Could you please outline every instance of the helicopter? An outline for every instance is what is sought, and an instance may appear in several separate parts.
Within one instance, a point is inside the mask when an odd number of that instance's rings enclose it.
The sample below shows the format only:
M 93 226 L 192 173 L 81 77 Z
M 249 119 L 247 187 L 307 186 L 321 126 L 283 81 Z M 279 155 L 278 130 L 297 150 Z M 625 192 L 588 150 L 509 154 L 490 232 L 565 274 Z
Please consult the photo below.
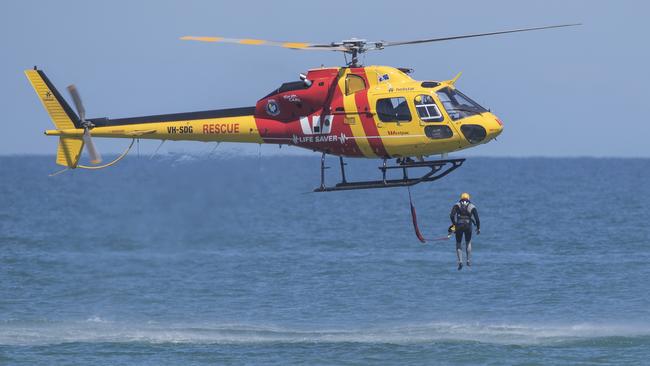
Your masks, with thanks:
M 504 126 L 497 116 L 457 89 L 455 85 L 461 74 L 445 81 L 415 80 L 410 76 L 413 69 L 387 66 L 364 66 L 358 61 L 361 54 L 391 47 L 575 26 L 580 24 L 564 24 L 549 26 L 405 41 L 369 41 L 356 38 L 325 44 L 198 36 L 184 36 L 180 40 L 219 43 L 276 46 L 295 50 L 332 51 L 344 53 L 345 66 L 315 68 L 299 75 L 299 80 L 284 83 L 256 102 L 255 106 L 124 118 L 87 118 L 79 92 L 73 84 L 67 88 L 76 110 L 76 114 L 44 72 L 36 67 L 24 71 L 57 129 L 44 131 L 46 135 L 59 137 L 56 163 L 68 169 L 102 169 L 113 165 L 126 156 L 135 141 L 139 139 L 179 140 L 289 145 L 321 152 L 320 183 L 314 192 L 400 187 L 408 187 L 442 178 L 462 165 L 465 158 L 448 159 L 448 153 L 471 148 L 493 141 L 502 133 Z M 377 180 L 349 181 L 346 175 L 344 158 L 360 158 L 381 159 L 380 176 Z M 102 159 L 93 142 L 92 138 L 131 138 L 131 144 L 122 154 L 108 164 L 100 165 Z M 326 155 L 339 156 L 341 181 L 333 185 L 325 185 Z M 78 162 L 85 145 L 92 165 L 83 165 Z M 388 172 L 397 172 L 398 177 L 388 177 Z M 421 173 L 414 177 L 408 173 L 415 171 Z M 441 159 L 426 159 L 439 154 Z M 394 164 L 388 163 L 389 159 L 396 159 Z

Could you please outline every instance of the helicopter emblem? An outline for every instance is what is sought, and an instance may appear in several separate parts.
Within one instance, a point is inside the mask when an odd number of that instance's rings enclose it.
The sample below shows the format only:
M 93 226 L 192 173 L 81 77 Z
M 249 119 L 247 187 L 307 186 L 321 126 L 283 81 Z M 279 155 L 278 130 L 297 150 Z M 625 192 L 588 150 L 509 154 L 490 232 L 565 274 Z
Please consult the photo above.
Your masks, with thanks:
M 280 113 L 280 108 L 276 100 L 272 99 L 268 99 L 266 107 L 266 111 L 269 115 L 274 117 L 279 115 Z

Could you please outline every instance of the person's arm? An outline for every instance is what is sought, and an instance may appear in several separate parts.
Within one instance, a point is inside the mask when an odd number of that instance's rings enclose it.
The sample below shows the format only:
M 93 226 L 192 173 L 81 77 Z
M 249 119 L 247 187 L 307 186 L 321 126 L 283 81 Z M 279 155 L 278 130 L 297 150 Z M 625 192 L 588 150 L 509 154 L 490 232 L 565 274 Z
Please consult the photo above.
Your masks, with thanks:
M 457 207 L 455 204 L 452 208 L 450 215 L 450 218 L 452 225 L 456 225 L 456 219 Z
M 480 221 L 477 208 L 475 206 L 473 210 L 472 209 L 472 214 L 474 218 L 475 223 L 477 228 L 477 234 L 481 233 L 480 232 Z

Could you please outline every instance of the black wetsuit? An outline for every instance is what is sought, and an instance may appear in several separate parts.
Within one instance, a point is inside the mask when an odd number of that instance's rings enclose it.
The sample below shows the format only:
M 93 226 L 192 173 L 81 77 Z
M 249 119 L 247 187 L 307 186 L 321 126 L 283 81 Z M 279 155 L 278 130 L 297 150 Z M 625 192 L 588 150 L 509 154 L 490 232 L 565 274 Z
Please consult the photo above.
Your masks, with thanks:
M 455 226 L 456 246 L 459 266 L 462 261 L 462 253 L 461 244 L 463 236 L 465 237 L 467 262 L 470 263 L 471 257 L 471 244 L 473 224 L 474 222 L 477 226 L 477 230 L 480 230 L 480 220 L 476 206 L 469 201 L 465 200 L 461 200 L 453 206 L 450 216 L 451 222 Z

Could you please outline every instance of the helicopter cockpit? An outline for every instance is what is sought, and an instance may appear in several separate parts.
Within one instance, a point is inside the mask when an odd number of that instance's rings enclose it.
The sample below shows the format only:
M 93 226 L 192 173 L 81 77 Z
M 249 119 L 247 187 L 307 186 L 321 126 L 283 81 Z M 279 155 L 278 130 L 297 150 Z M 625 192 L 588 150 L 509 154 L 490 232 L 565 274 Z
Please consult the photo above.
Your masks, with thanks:
M 451 119 L 455 121 L 460 119 L 487 112 L 489 111 L 459 91 L 448 87 L 440 89 L 436 93 L 437 95 Z

